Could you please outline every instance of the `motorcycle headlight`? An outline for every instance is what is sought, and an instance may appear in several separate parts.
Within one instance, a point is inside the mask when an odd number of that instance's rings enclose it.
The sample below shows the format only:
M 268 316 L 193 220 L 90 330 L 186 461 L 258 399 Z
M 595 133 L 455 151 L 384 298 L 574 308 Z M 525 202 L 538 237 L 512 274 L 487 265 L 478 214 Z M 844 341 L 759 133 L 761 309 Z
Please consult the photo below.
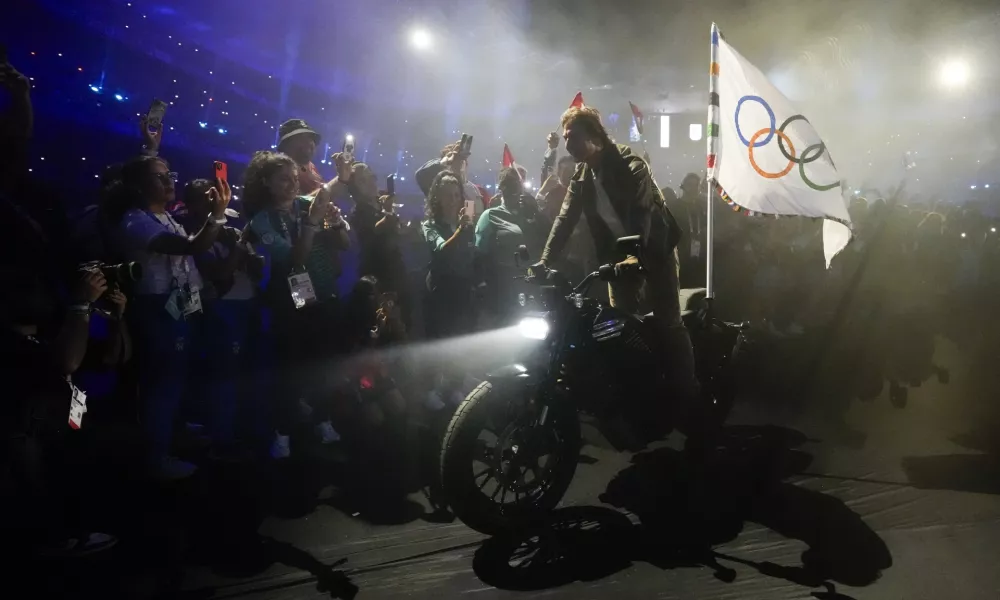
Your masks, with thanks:
M 539 340 L 545 340 L 549 334 L 550 328 L 549 324 L 544 318 L 538 317 L 526 317 L 521 320 L 518 325 L 518 331 L 524 338 Z

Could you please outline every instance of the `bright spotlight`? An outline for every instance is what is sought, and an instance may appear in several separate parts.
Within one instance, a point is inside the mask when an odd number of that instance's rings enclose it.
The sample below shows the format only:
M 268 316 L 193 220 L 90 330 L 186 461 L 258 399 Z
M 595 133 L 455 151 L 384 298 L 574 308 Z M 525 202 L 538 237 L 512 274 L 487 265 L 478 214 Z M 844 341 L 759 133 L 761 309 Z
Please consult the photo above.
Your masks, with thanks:
M 412 31 L 410 35 L 410 41 L 414 48 L 422 51 L 427 50 L 431 47 L 433 40 L 429 32 L 425 29 L 417 28 Z
M 942 65 L 939 75 L 940 81 L 945 87 L 954 88 L 965 86 L 971 77 L 971 71 L 968 63 L 962 60 L 953 60 Z

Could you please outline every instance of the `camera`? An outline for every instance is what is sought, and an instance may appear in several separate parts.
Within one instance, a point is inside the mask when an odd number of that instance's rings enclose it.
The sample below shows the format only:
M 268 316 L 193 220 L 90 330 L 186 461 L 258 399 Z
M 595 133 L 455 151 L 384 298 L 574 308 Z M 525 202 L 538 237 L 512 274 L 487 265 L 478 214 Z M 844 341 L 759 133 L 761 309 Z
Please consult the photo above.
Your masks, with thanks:
M 109 285 L 127 283 L 133 283 L 142 279 L 142 269 L 141 265 L 135 262 L 125 262 L 127 263 L 113 264 L 97 263 L 93 266 L 100 269 L 106 280 Z

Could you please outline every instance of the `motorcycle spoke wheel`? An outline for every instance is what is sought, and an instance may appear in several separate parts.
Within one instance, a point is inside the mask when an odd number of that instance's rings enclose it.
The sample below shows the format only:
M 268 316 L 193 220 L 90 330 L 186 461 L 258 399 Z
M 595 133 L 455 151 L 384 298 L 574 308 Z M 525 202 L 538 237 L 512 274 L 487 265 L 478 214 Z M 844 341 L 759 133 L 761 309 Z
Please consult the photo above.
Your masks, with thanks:
M 579 451 L 579 422 L 575 411 L 569 406 L 564 409 L 550 408 L 545 426 L 538 426 L 536 414 L 527 403 L 516 403 L 492 396 L 493 387 L 485 382 L 460 406 L 445 438 L 442 450 L 442 481 L 448 501 L 457 517 L 474 529 L 489 534 L 497 534 L 539 520 L 558 504 L 572 480 Z M 510 406 L 516 406 L 521 410 L 511 411 Z

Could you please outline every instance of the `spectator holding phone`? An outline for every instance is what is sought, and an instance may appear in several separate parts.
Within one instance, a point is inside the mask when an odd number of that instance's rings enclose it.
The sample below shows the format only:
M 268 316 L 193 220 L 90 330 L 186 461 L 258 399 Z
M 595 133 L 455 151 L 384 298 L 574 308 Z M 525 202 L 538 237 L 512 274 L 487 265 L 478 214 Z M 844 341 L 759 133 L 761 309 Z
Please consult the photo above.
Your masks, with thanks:
M 362 276 L 371 275 L 378 279 L 380 290 L 395 294 L 404 311 L 404 318 L 408 323 L 409 296 L 408 291 L 407 272 L 400 244 L 401 223 L 393 207 L 394 195 L 379 195 L 376 175 L 365 163 L 357 163 L 352 166 L 353 172 L 349 189 L 354 205 L 350 221 L 358 239 L 359 247 L 359 272 Z
M 462 182 L 458 175 L 450 171 L 442 171 L 433 179 L 426 201 L 426 219 L 422 224 L 422 230 L 431 255 L 431 260 L 426 278 L 427 292 L 426 329 L 430 338 L 442 338 L 470 333 L 474 325 L 474 316 L 472 291 L 475 285 L 473 264 L 475 238 L 472 220 L 466 209 Z
M 176 176 L 162 159 L 142 155 L 124 164 L 112 201 L 113 218 L 118 215 L 118 242 L 124 258 L 141 264 L 143 275 L 136 285 L 130 314 L 138 361 L 140 417 L 149 448 L 149 463 L 154 475 L 168 479 L 183 478 L 193 473 L 195 466 L 169 456 L 174 423 L 186 385 L 193 333 L 203 309 L 201 295 L 203 281 L 193 257 L 212 248 L 226 219 L 224 213 L 232 195 L 227 183 L 220 180 L 206 193 L 213 209 L 195 235 L 191 235 L 167 213 L 166 206 L 174 200 Z
M 205 284 L 202 297 L 205 308 L 204 337 L 206 358 L 210 357 L 212 366 L 208 376 L 205 398 L 210 406 L 207 423 L 215 455 L 221 457 L 237 457 L 235 427 L 238 398 L 252 396 L 254 386 L 248 385 L 241 389 L 239 384 L 250 371 L 252 352 L 249 347 L 252 332 L 259 317 L 256 286 L 262 275 L 263 260 L 243 238 L 241 230 L 228 226 L 221 226 L 216 242 L 206 251 L 194 257 Z M 208 194 L 213 184 L 205 178 L 187 182 L 184 189 L 184 202 L 187 208 L 189 222 L 206 222 L 213 208 Z M 245 407 L 255 407 L 257 402 L 244 402 Z
M 539 206 L 550 222 L 558 215 L 576 167 L 576 161 L 570 156 L 563 156 L 556 161 L 560 139 L 557 133 L 551 132 L 548 136 L 547 141 L 548 147 L 543 158 L 542 177 L 543 184 L 535 196 Z
M 279 141 L 277 147 L 277 151 L 291 157 L 295 163 L 300 195 L 311 195 L 320 189 L 325 182 L 312 161 L 321 138 L 320 134 L 313 129 L 303 119 L 290 119 L 279 125 Z
M 328 361 L 339 351 L 338 342 L 344 342 L 340 326 L 340 308 L 336 294 L 339 263 L 328 247 L 320 243 L 319 236 L 326 234 L 346 236 L 347 224 L 332 200 L 334 193 L 345 189 L 352 176 L 352 167 L 341 154 L 334 155 L 338 177 L 320 188 L 314 199 L 299 195 L 298 164 L 286 154 L 258 151 L 246 170 L 244 198 L 259 209 L 251 220 L 250 231 L 271 264 L 270 280 L 264 293 L 265 301 L 272 315 L 278 374 L 275 414 L 275 437 L 270 450 L 273 458 L 287 458 L 290 454 L 290 436 L 301 408 L 309 406 L 310 399 L 323 400 L 325 383 L 324 371 Z M 322 441 L 328 444 L 340 438 L 326 417 L 316 426 Z M 320 231 L 324 224 L 328 224 L 329 231 Z
M 460 140 L 444 147 L 441 152 L 440 158 L 430 160 L 418 169 L 415 176 L 419 186 L 425 196 L 429 195 L 432 184 L 438 174 L 446 170 L 450 171 L 459 181 L 462 187 L 465 200 L 474 201 L 476 209 L 474 214 L 467 215 L 473 220 L 490 206 L 491 198 L 484 188 L 469 181 L 467 177 L 471 138 L 467 138 L 465 147 Z

